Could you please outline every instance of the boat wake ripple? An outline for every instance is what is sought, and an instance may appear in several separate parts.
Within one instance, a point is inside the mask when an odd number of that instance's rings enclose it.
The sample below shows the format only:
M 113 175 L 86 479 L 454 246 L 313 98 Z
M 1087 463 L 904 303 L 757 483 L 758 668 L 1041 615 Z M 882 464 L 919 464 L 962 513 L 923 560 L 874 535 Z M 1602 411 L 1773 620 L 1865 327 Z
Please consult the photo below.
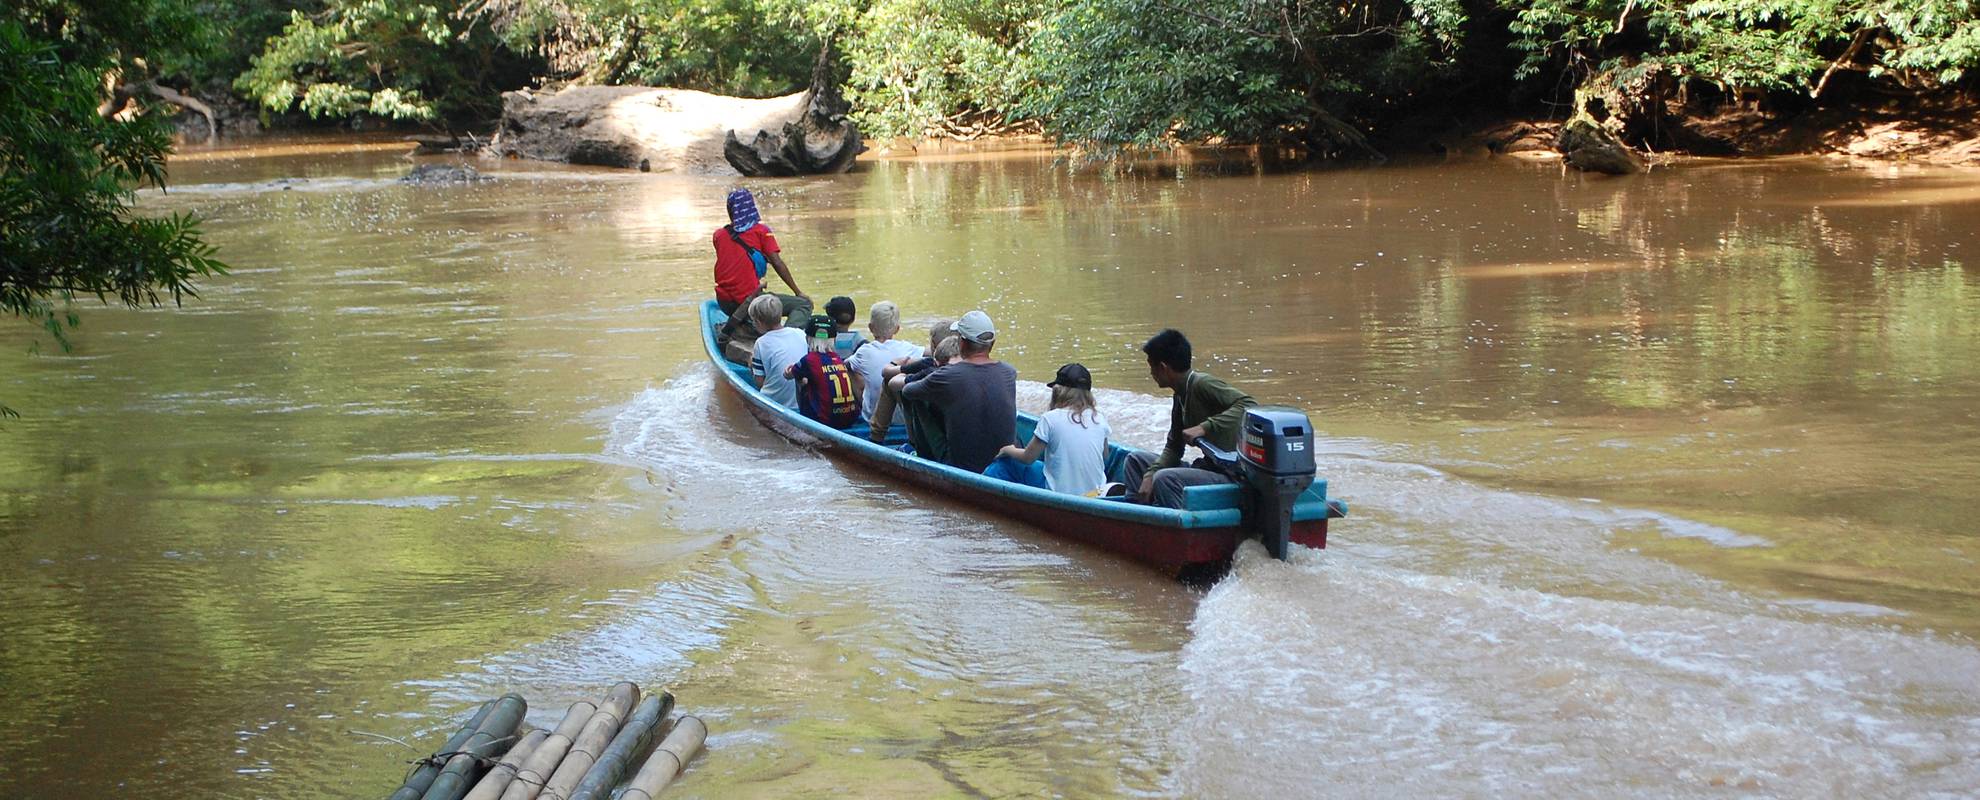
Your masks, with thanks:
M 1406 791 L 1434 796 L 1612 796 L 1656 787 L 1660 795 L 1878 796 L 1963 795 L 1980 783 L 1980 657 L 1970 645 L 1885 628 L 1785 619 L 1760 613 L 1570 596 L 1464 577 L 1428 574 L 1335 552 L 1303 554 L 1291 563 L 1271 562 L 1255 544 L 1245 545 L 1232 578 L 1214 587 L 1199 608 L 1182 666 L 1197 720 L 1179 733 L 1179 790 L 1193 796 L 1382 796 Z
M 1233 569 L 1198 605 L 1180 667 L 1194 717 L 1177 731 L 1171 789 L 1184 796 L 1600 795 L 1658 787 L 1675 796 L 1721 793 L 1842 796 L 1961 795 L 1980 783 L 1980 653 L 1971 644 L 1864 622 L 1899 613 L 1872 606 L 1756 596 L 1611 543 L 1620 532 L 1646 530 L 1731 548 L 1770 546 L 1758 537 L 1651 511 L 1490 488 L 1423 466 L 1380 459 L 1394 448 L 1366 440 L 1325 439 L 1319 455 L 1320 473 L 1355 512 L 1337 525 L 1328 551 L 1299 551 L 1291 562 L 1272 561 L 1256 543 L 1245 544 Z M 1167 402 L 1131 393 L 1108 392 L 1100 398 L 1117 438 L 1144 446 L 1158 445 L 1167 428 Z M 1043 386 L 1020 391 L 1034 408 L 1046 402 Z
M 1164 581 L 1107 581 L 1108 556 L 1037 539 L 1032 533 L 838 467 L 765 431 L 717 390 L 712 372 L 701 367 L 640 394 L 612 419 L 605 458 L 645 469 L 681 531 L 734 536 L 734 545 L 656 587 L 618 592 L 585 612 L 593 621 L 551 641 L 487 659 L 440 686 L 457 704 L 521 682 L 563 703 L 622 676 L 665 684 L 690 677 L 710 694 L 759 700 L 704 710 L 731 729 L 736 752 L 809 746 L 778 735 L 779 720 L 854 713 L 917 719 L 944 712 L 936 697 L 971 697 L 970 709 L 1007 708 L 965 759 L 1001 758 L 1073 732 L 1104 739 L 1117 764 L 1066 764 L 1119 774 L 1121 787 L 1186 796 L 1550 795 L 1607 796 L 1654 787 L 1663 795 L 1961 795 L 1980 783 L 1980 652 L 1969 643 L 1875 625 L 1880 609 L 1753 596 L 1678 567 L 1613 547 L 1614 534 L 1646 526 L 1680 535 L 1694 523 L 1648 511 L 1492 489 L 1418 465 L 1384 461 L 1382 442 L 1326 438 L 1320 469 L 1355 512 L 1335 529 L 1333 547 L 1274 562 L 1254 543 L 1243 546 L 1231 575 L 1197 601 Z M 1104 389 L 1100 400 L 1119 439 L 1144 446 L 1158 443 L 1168 423 L 1164 400 Z M 850 672 L 835 679 L 779 660 L 773 672 L 790 684 L 765 690 L 750 663 L 787 634 Z M 1040 410 L 1047 390 L 1031 381 L 1020 385 L 1020 406 Z M 1704 537 L 1721 546 L 1761 546 L 1729 531 Z M 863 711 L 825 703 L 850 690 Z

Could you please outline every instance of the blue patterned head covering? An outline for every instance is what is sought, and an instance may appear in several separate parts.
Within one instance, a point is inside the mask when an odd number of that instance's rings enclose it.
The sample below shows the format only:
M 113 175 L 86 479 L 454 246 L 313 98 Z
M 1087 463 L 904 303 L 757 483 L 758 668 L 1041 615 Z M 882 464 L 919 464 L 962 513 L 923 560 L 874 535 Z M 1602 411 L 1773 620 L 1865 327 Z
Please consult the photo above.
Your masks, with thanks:
M 727 197 L 727 208 L 733 230 L 739 233 L 747 230 L 759 222 L 760 216 L 753 195 L 746 189 L 738 188 L 731 191 Z

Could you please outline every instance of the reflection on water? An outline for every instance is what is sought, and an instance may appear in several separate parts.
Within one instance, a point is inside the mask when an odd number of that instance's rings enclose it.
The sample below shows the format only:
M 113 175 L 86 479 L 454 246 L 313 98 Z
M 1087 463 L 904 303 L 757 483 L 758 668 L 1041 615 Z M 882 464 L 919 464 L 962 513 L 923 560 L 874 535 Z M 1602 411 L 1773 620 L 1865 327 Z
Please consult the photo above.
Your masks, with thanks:
M 26 329 L 0 334 L 0 398 L 27 415 L 0 428 L 0 704 L 15 736 L 0 745 L 0 794 L 343 797 L 388 787 L 410 753 L 364 733 L 435 739 L 480 698 L 518 689 L 539 723 L 617 679 L 672 686 L 715 734 L 682 789 L 701 796 L 1138 794 L 1210 796 L 1432 792 L 1872 794 L 1959 793 L 1979 781 L 1980 570 L 1975 570 L 1980 391 L 1979 176 L 1911 167 L 1840 169 L 1823 162 L 1694 163 L 1624 182 L 1561 176 L 1555 168 L 1498 163 L 1221 177 L 1185 169 L 1072 175 L 1038 152 L 878 163 L 856 175 L 757 185 L 803 288 L 897 301 L 919 323 L 981 305 L 1009 332 L 998 352 L 1034 379 L 1073 359 L 1093 368 L 1109 418 L 1127 440 L 1155 442 L 1166 420 L 1135 347 L 1155 328 L 1188 330 L 1207 369 L 1322 421 L 1322 470 L 1355 510 L 1325 551 L 1279 565 L 1247 549 L 1232 577 L 1204 596 L 1119 561 L 832 465 L 761 430 L 712 380 L 692 328 L 724 181 L 502 164 L 478 187 L 401 187 L 405 161 L 370 148 L 200 154 L 148 208 L 199 211 L 236 271 L 181 311 L 87 310 L 75 352 L 29 355 Z

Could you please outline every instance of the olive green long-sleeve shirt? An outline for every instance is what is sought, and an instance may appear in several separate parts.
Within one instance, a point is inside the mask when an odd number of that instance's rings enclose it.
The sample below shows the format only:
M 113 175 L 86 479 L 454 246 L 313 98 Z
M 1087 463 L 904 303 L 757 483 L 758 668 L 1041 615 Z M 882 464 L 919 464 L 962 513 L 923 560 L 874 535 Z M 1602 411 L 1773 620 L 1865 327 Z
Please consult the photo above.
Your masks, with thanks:
M 1253 398 L 1220 379 L 1192 370 L 1184 375 L 1181 385 L 1176 391 L 1172 403 L 1171 426 L 1166 447 L 1150 470 L 1179 466 L 1186 442 L 1182 440 L 1181 431 L 1201 424 L 1205 432 L 1204 438 L 1222 449 L 1235 451 L 1245 412 L 1257 404 Z

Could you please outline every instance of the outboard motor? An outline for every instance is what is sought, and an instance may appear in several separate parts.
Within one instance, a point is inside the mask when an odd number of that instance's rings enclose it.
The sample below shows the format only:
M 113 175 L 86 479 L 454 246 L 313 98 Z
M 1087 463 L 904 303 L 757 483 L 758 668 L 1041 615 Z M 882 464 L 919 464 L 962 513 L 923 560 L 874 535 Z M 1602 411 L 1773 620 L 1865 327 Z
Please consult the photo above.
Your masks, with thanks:
M 1200 439 L 1195 443 L 1245 489 L 1245 526 L 1257 534 L 1273 558 L 1284 559 L 1289 548 L 1294 504 L 1315 479 L 1312 426 L 1304 412 L 1290 407 L 1262 406 L 1248 410 L 1242 428 L 1238 454 L 1231 454 Z

